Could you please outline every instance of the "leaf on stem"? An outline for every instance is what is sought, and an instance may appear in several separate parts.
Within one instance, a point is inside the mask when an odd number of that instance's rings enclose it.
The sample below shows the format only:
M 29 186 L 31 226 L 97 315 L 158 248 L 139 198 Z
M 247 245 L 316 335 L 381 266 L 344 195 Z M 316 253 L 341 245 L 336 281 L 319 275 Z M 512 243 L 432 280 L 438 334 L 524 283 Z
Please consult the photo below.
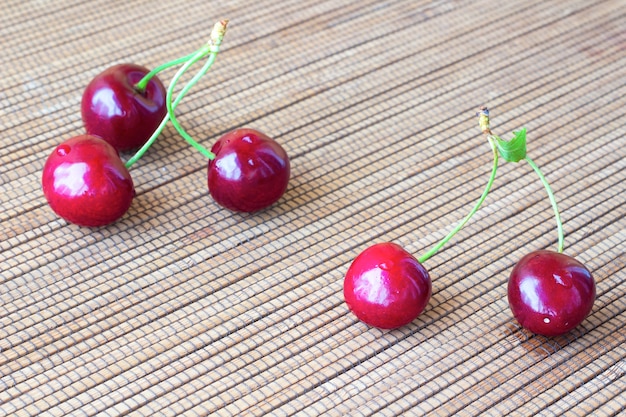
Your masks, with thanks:
M 508 162 L 518 162 L 526 158 L 526 128 L 522 128 L 521 130 L 513 132 L 515 136 L 510 141 L 506 141 L 496 136 L 494 136 L 498 150 L 502 157 L 504 159 Z

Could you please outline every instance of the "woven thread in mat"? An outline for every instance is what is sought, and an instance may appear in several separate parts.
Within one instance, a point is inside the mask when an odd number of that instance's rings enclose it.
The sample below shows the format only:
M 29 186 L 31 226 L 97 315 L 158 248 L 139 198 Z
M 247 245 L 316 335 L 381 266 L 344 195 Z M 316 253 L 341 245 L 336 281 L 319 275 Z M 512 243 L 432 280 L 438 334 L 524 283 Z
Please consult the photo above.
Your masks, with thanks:
M 227 1 L 8 1 L 0 17 L 3 53 L 0 58 L 0 416 L 374 416 L 618 416 L 626 411 L 625 249 L 626 135 L 626 3 L 619 1 L 490 2 L 484 1 Z M 216 65 L 188 92 L 175 113 L 190 135 L 207 148 L 224 133 L 243 126 L 259 129 L 276 139 L 290 155 L 292 171 L 288 189 L 278 203 L 258 213 L 238 214 L 218 206 L 206 190 L 207 161 L 168 125 L 151 149 L 130 169 L 137 194 L 126 216 L 109 226 L 90 230 L 67 223 L 51 211 L 40 189 L 41 172 L 47 156 L 62 141 L 83 132 L 80 110 L 81 92 L 94 76 L 114 63 L 133 62 L 150 68 L 193 51 L 205 42 L 215 20 L 231 19 Z M 565 233 L 565 251 L 593 270 L 598 294 L 592 311 L 580 326 L 560 337 L 546 338 L 520 328 L 509 310 L 506 286 L 511 267 L 527 252 L 557 248 L 555 217 L 542 185 L 529 165 L 501 162 L 493 188 L 472 220 L 426 264 L 433 281 L 433 294 L 424 312 L 406 327 L 384 331 L 363 324 L 347 309 L 341 289 L 346 270 L 358 253 L 375 242 L 396 242 L 417 257 L 437 243 L 466 215 L 485 187 L 491 167 L 491 149 L 477 127 L 475 112 L 482 104 L 491 107 L 493 132 L 506 138 L 522 126 L 528 129 L 528 153 L 543 170 L 557 198 Z M 177 70 L 171 67 L 158 76 L 167 84 Z

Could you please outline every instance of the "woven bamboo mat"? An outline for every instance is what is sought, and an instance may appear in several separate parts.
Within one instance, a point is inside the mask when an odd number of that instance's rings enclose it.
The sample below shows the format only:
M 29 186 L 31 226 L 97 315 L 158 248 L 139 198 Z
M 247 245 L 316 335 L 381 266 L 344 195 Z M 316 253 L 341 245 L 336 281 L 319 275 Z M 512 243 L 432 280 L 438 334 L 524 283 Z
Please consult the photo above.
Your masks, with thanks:
M 626 411 L 626 244 L 626 4 L 622 1 L 382 1 L 294 0 L 220 1 L 4 0 L 0 18 L 0 266 L 0 416 L 221 416 L 300 415 L 617 416 Z M 89 79 L 113 63 L 132 62 L 151 67 L 196 50 L 207 38 L 214 21 L 231 19 L 218 62 L 181 102 L 176 114 L 189 133 L 206 146 L 231 129 L 246 126 L 262 130 L 280 142 L 290 155 L 293 175 L 284 198 L 267 210 L 243 216 L 219 207 L 206 192 L 206 160 L 168 126 L 146 156 L 130 169 L 138 193 L 128 213 L 115 224 L 94 230 L 70 225 L 53 214 L 41 193 L 40 176 L 45 159 L 58 142 L 83 133 L 79 99 Z M 558 338 L 539 337 L 520 328 L 507 308 L 506 283 L 511 268 L 526 252 L 555 247 L 557 238 L 553 213 L 543 187 L 528 164 L 501 163 L 494 188 L 477 214 L 448 245 L 425 263 L 433 279 L 433 295 L 423 315 L 407 326 L 389 332 L 367 327 L 350 313 L 343 300 L 341 280 L 356 254 L 375 242 L 394 241 L 417 256 L 433 246 L 470 210 L 487 181 L 491 164 L 490 148 L 477 127 L 475 112 L 481 104 L 490 106 L 494 132 L 507 138 L 514 129 L 528 128 L 529 154 L 545 173 L 556 195 L 564 224 L 566 252 L 589 266 L 597 282 L 597 298 L 590 316 L 572 332 Z M 170 68 L 161 77 L 167 85 L 175 70 Z

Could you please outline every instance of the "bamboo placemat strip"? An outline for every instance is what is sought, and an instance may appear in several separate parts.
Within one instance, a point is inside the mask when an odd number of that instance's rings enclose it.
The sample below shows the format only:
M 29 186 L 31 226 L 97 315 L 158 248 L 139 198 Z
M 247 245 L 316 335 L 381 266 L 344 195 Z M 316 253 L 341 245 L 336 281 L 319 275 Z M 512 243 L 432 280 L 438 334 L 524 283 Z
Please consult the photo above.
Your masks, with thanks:
M 218 5 L 135 2 L 128 8 L 98 0 L 91 2 L 60 2 L 44 13 L 33 3 L 11 3 L 0 19 L 2 33 L 14 40 L 6 46 L 0 81 L 0 205 L 0 265 L 0 415 L 523 415 L 616 415 L 624 410 L 624 246 L 626 94 L 623 35 L 626 8 L 620 1 L 510 2 L 495 6 L 482 1 L 259 2 L 245 7 L 235 2 Z M 132 172 L 138 193 L 127 216 L 112 226 L 95 230 L 74 227 L 55 217 L 41 195 L 39 176 L 46 156 L 59 141 L 82 131 L 78 103 L 87 80 L 112 62 L 135 61 L 149 66 L 186 53 L 204 41 L 213 16 L 233 19 L 215 68 L 192 90 L 176 112 L 188 131 L 206 145 L 234 126 L 252 125 L 273 135 L 292 156 L 292 178 L 287 193 L 273 208 L 251 215 L 232 214 L 216 205 L 206 193 L 206 163 L 169 127 Z M 512 318 L 506 302 L 506 278 L 515 261 L 528 251 L 556 246 L 555 222 L 542 185 L 527 165 L 501 163 L 495 186 L 481 210 L 444 250 L 426 263 L 433 279 L 433 296 L 423 316 L 399 330 L 382 331 L 365 326 L 347 311 L 341 292 L 342 277 L 355 254 L 375 241 L 395 241 L 417 255 L 439 241 L 474 203 L 486 181 L 491 151 L 477 129 L 474 113 L 481 103 L 493 108 L 495 131 L 503 135 L 522 126 L 528 127 L 529 154 L 542 168 L 556 193 L 566 232 L 566 250 L 589 266 L 597 279 L 598 295 L 593 312 L 578 329 L 552 340 L 525 332 Z

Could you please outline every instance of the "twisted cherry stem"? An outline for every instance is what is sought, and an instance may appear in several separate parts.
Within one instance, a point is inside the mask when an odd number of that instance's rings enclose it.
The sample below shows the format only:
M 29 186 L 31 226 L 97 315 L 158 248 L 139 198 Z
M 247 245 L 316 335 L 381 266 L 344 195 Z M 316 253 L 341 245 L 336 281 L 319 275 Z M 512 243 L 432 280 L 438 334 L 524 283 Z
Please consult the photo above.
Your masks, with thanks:
M 187 93 L 208 70 L 214 61 L 216 53 L 211 52 L 216 49 L 212 45 L 219 40 L 218 45 L 224 36 L 227 20 L 223 20 L 215 24 L 211 36 L 211 41 L 193 53 L 184 57 L 171 61 L 156 68 L 144 77 L 135 87 L 136 88 L 143 83 L 144 87 L 152 76 L 163 69 L 182 63 L 186 63 L 177 73 L 173 82 L 174 85 L 186 70 L 192 65 L 210 53 L 213 59 L 209 59 L 203 67 L 183 88 L 174 101 L 172 101 L 172 93 L 169 88 L 166 98 L 166 104 L 168 112 L 163 119 L 160 124 L 143 146 L 125 163 L 126 168 L 129 168 L 140 159 L 151 146 L 161 133 L 173 114 L 174 110 Z M 199 145 L 206 152 L 214 156 L 215 155 L 203 148 Z
M 175 86 L 182 75 L 189 67 L 204 57 L 203 53 L 198 53 L 183 65 L 175 75 L 173 78 L 167 91 L 166 100 L 166 105 L 169 118 L 172 124 L 183 138 L 193 147 L 209 159 L 214 159 L 215 155 L 192 138 L 184 129 L 177 120 L 175 113 L 175 104 L 172 100 L 173 92 Z M 203 67 L 189 83 L 185 87 L 189 86 L 190 89 L 208 70 L 215 60 L 216 53 L 212 53 Z M 181 93 L 186 93 L 187 89 L 184 88 Z
M 455 234 L 459 232 L 478 210 L 486 198 L 495 180 L 498 163 L 498 152 L 491 133 L 487 124 L 487 130 L 483 129 L 483 133 L 486 137 L 492 149 L 493 157 L 493 163 L 490 177 L 482 194 L 471 210 L 459 224 L 455 227 L 438 243 L 427 252 L 418 258 L 418 262 L 423 263 L 426 261 L 441 249 Z
M 564 249 L 564 236 L 563 227 L 559 211 L 557 205 L 556 199 L 547 180 L 539 168 L 532 159 L 531 160 L 528 156 L 524 157 L 527 162 L 533 169 L 539 177 L 544 186 L 546 190 L 554 212 L 557 226 L 558 240 L 557 252 L 562 253 Z
M 220 48 L 225 32 L 228 21 L 224 20 L 219 22 L 215 25 L 211 34 L 210 42 L 193 55 L 179 70 L 173 78 L 167 91 L 166 98 L 166 105 L 169 118 L 172 124 L 183 138 L 193 147 L 206 157 L 211 160 L 215 159 L 215 154 L 206 149 L 191 137 L 180 124 L 177 119 L 175 113 L 175 102 L 172 101 L 173 93 L 177 83 L 181 77 L 187 70 L 191 66 L 207 55 L 207 60 L 201 69 L 185 86 L 179 95 L 185 95 L 189 89 L 195 85 L 200 78 L 205 75 L 214 63 Z

